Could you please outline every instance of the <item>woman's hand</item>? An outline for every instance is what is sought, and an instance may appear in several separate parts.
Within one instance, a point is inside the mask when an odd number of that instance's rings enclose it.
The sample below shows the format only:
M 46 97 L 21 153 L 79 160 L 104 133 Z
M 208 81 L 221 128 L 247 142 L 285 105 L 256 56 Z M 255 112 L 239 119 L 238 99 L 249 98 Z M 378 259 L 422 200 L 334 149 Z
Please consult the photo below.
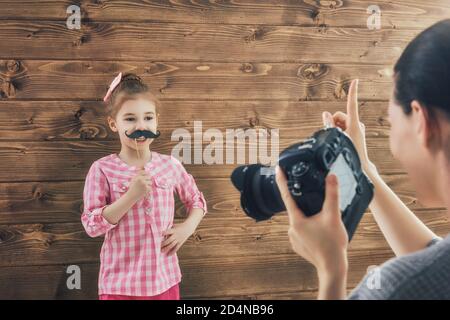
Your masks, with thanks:
M 370 162 L 367 151 L 365 135 L 365 125 L 359 121 L 358 102 L 358 90 L 359 80 L 356 79 L 352 81 L 349 89 L 347 103 L 347 114 L 339 111 L 332 115 L 328 112 L 323 112 L 323 121 L 325 125 L 333 127 L 336 126 L 342 129 L 351 139 L 356 148 L 361 161 L 362 168 L 366 172 L 375 168 L 375 166 Z
M 195 229 L 191 223 L 186 221 L 175 225 L 170 229 L 164 232 L 165 239 L 162 243 L 161 248 L 162 248 L 162 252 L 168 254 L 166 255 L 171 255 L 177 252 L 180 248 L 193 233 Z
M 328 175 L 326 179 L 325 198 L 322 211 L 308 218 L 299 208 L 289 192 L 285 175 L 277 165 L 276 172 L 276 180 L 284 203 L 289 216 L 290 225 L 288 233 L 291 245 L 295 252 L 314 265 L 317 270 L 319 281 L 319 299 L 343 299 L 346 295 L 347 270 L 348 266 L 347 255 L 348 235 L 341 219 L 341 213 L 339 207 L 339 193 L 337 177 L 334 175 Z
M 329 174 L 326 179 L 325 200 L 321 212 L 309 217 L 305 216 L 292 197 L 288 189 L 286 176 L 277 165 L 276 172 L 276 180 L 284 203 L 289 216 L 290 226 L 288 233 L 291 245 L 295 252 L 307 260 L 315 266 L 319 274 L 329 277 L 334 277 L 345 274 L 347 269 L 347 254 L 348 236 L 341 218 L 341 213 L 339 207 L 339 193 L 337 176 Z

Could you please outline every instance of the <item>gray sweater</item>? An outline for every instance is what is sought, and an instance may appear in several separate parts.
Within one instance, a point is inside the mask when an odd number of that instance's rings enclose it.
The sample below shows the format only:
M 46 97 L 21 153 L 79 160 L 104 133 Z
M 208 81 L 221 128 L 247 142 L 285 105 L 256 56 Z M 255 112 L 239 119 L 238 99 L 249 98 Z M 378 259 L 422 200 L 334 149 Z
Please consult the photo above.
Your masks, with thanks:
M 353 300 L 358 299 L 364 300 L 369 299 L 376 299 L 380 300 L 395 299 L 450 299 L 450 235 L 444 239 L 440 238 L 433 239 L 427 248 L 417 252 L 403 256 L 391 259 L 379 267 L 369 272 L 359 285 L 352 291 L 348 298 Z

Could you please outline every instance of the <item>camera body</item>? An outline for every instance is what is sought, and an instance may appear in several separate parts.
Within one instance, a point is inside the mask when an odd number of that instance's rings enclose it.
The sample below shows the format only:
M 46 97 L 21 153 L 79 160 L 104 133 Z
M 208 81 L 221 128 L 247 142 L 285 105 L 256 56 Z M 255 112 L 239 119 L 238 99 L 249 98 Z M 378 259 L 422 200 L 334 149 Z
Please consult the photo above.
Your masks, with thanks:
M 342 219 L 350 239 L 353 235 L 359 222 L 373 197 L 373 185 L 362 170 L 360 160 L 356 150 L 350 138 L 339 128 L 328 128 L 317 131 L 311 138 L 293 145 L 284 150 L 279 157 L 279 165 L 287 177 L 289 190 L 296 203 L 306 216 L 311 216 L 321 211 L 325 197 L 325 178 L 330 173 L 335 174 L 338 178 L 340 193 L 340 208 L 342 215 Z M 268 168 L 259 164 L 255 164 L 236 168 L 231 178 L 233 183 L 241 193 L 241 206 L 248 215 L 258 221 L 269 219 L 277 212 L 284 211 L 285 207 L 276 183 L 274 173 L 268 174 L 263 174 L 263 170 Z

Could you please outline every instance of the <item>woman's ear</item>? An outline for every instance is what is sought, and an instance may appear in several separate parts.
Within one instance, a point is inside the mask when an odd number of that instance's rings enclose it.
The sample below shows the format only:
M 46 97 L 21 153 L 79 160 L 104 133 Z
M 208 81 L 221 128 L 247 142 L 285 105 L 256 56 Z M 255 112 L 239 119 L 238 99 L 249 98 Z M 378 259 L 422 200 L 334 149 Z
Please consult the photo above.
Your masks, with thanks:
M 422 105 L 419 101 L 415 100 L 411 102 L 411 105 L 414 130 L 418 136 L 420 140 L 420 144 L 426 148 L 430 148 L 435 139 L 439 136 L 438 133 L 439 129 L 438 124 L 435 120 L 430 114 L 427 108 Z
M 108 124 L 110 128 L 113 132 L 117 132 L 118 131 L 115 120 L 112 117 L 108 116 L 107 118 Z

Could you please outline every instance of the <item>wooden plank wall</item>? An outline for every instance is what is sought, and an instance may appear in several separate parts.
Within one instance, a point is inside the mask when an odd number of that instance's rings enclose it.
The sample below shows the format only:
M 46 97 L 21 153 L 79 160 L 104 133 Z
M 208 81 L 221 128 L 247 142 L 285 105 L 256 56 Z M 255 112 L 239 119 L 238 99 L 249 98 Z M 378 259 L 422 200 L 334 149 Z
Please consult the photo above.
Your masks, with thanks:
M 118 140 L 106 127 L 100 102 L 112 77 L 120 71 L 139 73 L 163 101 L 161 125 L 163 137 L 153 145 L 154 150 L 168 154 L 175 143 L 170 141 L 170 133 L 177 128 L 192 129 L 193 120 L 203 121 L 203 128 L 280 128 L 281 148 L 305 137 L 320 127 L 320 115 L 323 110 L 344 110 L 347 89 L 351 78 L 360 78 L 361 116 L 366 125 L 370 155 L 390 185 L 402 198 L 436 233 L 443 235 L 450 231 L 444 210 L 437 208 L 424 208 L 419 204 L 402 168 L 389 152 L 386 109 L 391 90 L 391 68 L 408 42 L 421 30 L 439 20 L 450 17 L 450 2 L 446 0 L 329 0 L 277 0 L 191 1 L 187 0 L 131 1 L 0 0 L 0 234 L 0 299 L 95 299 L 97 295 L 97 276 L 101 239 L 90 239 L 80 224 L 84 178 L 91 163 L 101 157 L 119 150 Z M 229 182 L 232 165 L 187 165 L 207 199 L 210 211 L 196 233 L 181 250 L 180 257 L 183 272 L 182 297 L 187 298 L 281 298 L 294 299 L 315 298 L 318 282 L 311 266 L 292 252 L 287 239 L 287 218 L 281 214 L 272 221 L 256 224 L 244 215 L 240 208 L 238 195 Z M 350 247 L 349 291 L 360 281 L 369 266 L 379 264 L 393 256 L 369 212 L 364 218 Z M 73 264 L 80 265 L 82 273 L 82 290 L 68 290 L 66 286 L 66 267 Z M 72 4 L 80 5 L 83 18 L 80 31 L 66 28 L 67 7 Z M 370 31 L 366 25 L 368 5 L 377 4 L 382 10 L 382 29 Z M 182 219 L 183 209 L 177 202 L 177 219 Z

